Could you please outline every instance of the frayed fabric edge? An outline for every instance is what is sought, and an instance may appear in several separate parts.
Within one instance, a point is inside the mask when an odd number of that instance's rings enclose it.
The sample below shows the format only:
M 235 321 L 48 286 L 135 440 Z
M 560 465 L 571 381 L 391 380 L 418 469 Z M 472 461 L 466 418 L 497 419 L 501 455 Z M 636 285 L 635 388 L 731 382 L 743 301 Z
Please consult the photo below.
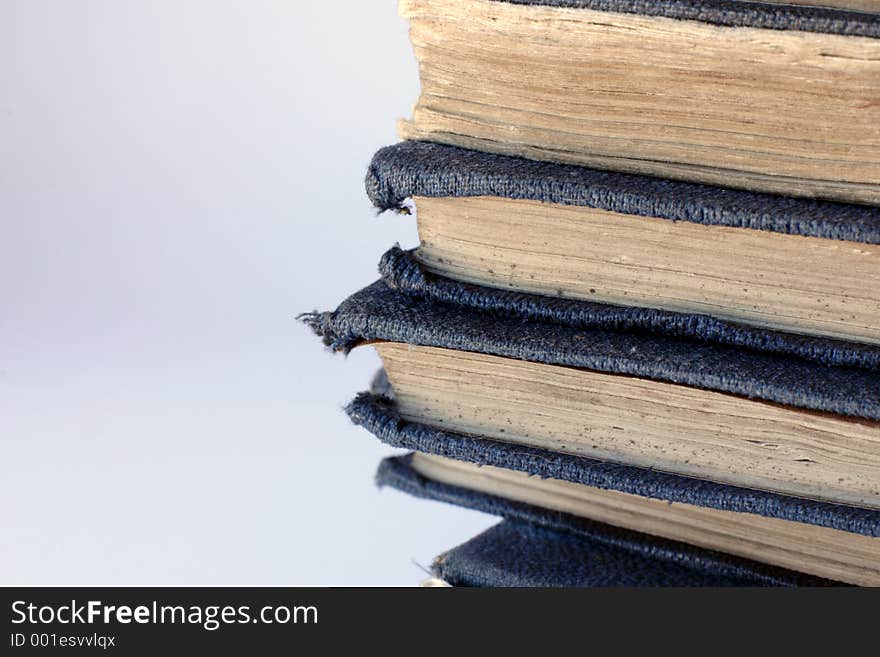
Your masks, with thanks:
M 880 511 L 784 495 L 594 459 L 441 430 L 424 424 L 408 421 L 400 416 L 393 401 L 364 391 L 345 407 L 345 411 L 353 423 L 364 428 L 389 446 L 433 454 L 479 465 L 490 465 L 526 473 L 544 479 L 549 478 L 656 499 L 804 523 L 874 537 L 880 537 Z
M 645 331 L 659 335 L 690 339 L 765 353 L 792 356 L 824 365 L 880 370 L 880 347 L 870 345 L 759 328 L 702 314 L 686 313 L 639 307 L 627 307 L 506 290 L 456 281 L 426 271 L 413 254 L 415 250 L 405 250 L 396 244 L 381 257 L 378 271 L 387 286 L 407 294 L 440 302 L 532 320 L 559 324 L 579 328 L 605 330 L 620 332 Z

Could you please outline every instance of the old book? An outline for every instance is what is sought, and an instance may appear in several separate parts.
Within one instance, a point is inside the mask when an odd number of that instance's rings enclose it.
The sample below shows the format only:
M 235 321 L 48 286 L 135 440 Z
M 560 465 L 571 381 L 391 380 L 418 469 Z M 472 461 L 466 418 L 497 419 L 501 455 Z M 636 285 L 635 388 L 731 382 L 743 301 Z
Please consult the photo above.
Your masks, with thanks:
M 591 302 L 703 315 L 751 326 L 880 345 L 880 208 L 804 200 L 557 165 L 480 153 L 441 145 L 409 142 L 378 151 L 367 174 L 367 190 L 378 209 L 406 209 L 413 198 L 421 245 L 411 254 L 427 274 L 498 289 Z
M 400 136 L 546 160 L 783 194 L 878 205 L 880 198 L 880 5 L 876 2 L 819 2 L 807 4 L 742 2 L 727 0 L 437 0 L 400 0 L 401 15 L 409 20 L 411 40 L 418 60 L 422 89 L 410 120 L 400 122 Z
M 456 587 L 645 587 L 756 586 L 753 581 L 720 576 L 666 561 L 647 557 L 571 534 L 529 524 L 505 520 L 464 543 L 439 555 L 432 564 L 432 571 L 444 581 Z
M 807 525 L 673 503 L 617 493 L 552 479 L 536 479 L 525 474 L 487 466 L 482 467 L 440 457 L 417 455 L 412 465 L 420 476 L 474 491 L 563 512 L 639 532 L 775 565 L 860 585 L 877 586 L 878 539 Z
M 455 350 L 390 343 L 376 344 L 404 418 L 466 433 L 483 435 L 510 442 L 672 472 L 699 478 L 807 497 L 880 508 L 880 423 L 804 411 L 680 385 Z
M 329 344 L 341 350 L 369 342 L 379 349 L 403 419 L 464 433 L 482 435 L 510 443 L 807 498 L 880 508 L 880 377 L 874 369 L 846 367 L 635 332 L 613 332 L 489 315 L 476 310 L 412 297 L 378 283 L 347 299 L 335 312 L 308 318 Z
M 650 586 L 713 586 L 736 585 L 759 586 L 814 586 L 831 584 L 831 581 L 736 556 L 618 527 L 579 516 L 514 500 L 470 487 L 444 482 L 434 477 L 429 463 L 442 459 L 423 454 L 413 453 L 383 460 L 375 475 L 379 486 L 392 488 L 420 498 L 448 503 L 503 517 L 506 521 L 467 543 L 443 554 L 433 564 L 434 572 L 456 585 L 508 586 L 513 585 L 546 586 L 590 586 L 627 585 Z
M 526 515 L 542 522 L 570 524 L 571 517 L 578 517 L 833 580 L 868 586 L 880 586 L 880 511 L 814 501 L 663 473 L 652 469 L 631 467 L 439 429 L 402 418 L 392 400 L 362 393 L 347 407 L 351 419 L 391 446 L 423 453 L 411 461 L 422 485 L 428 480 L 491 496 L 485 510 L 502 515 Z

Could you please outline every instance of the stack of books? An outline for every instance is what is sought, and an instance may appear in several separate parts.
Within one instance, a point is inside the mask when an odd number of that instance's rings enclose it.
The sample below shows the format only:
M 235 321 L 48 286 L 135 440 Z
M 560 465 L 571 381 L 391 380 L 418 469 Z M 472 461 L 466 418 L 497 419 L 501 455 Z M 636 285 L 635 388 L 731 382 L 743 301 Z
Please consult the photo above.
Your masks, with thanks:
M 436 559 L 435 575 L 453 585 L 880 585 L 880 2 L 846 0 L 791 3 L 718 0 L 402 0 L 400 13 L 409 20 L 423 87 L 411 119 L 399 125 L 402 142 L 377 152 L 365 177 L 368 195 L 377 208 L 416 215 L 421 246 L 408 252 L 395 246 L 380 259 L 381 280 L 348 298 L 334 311 L 305 317 L 333 350 L 372 345 L 381 356 L 385 372 L 347 407 L 351 419 L 391 446 L 412 451 L 381 463 L 378 482 L 413 494 L 499 515 L 502 523 Z

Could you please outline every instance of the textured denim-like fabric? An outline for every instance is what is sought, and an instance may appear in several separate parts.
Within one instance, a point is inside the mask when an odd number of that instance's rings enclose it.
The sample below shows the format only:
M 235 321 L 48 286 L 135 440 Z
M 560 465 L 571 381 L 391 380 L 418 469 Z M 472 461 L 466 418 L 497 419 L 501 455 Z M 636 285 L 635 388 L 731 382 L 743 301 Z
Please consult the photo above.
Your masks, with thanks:
M 309 314 L 302 317 L 332 349 L 346 351 L 368 340 L 385 340 L 462 350 L 666 381 L 804 408 L 880 420 L 880 372 L 862 369 L 826 366 L 794 358 L 758 353 L 731 347 L 643 333 L 617 333 L 509 317 L 408 295 L 379 281 L 346 299 L 335 312 Z
M 507 520 L 496 525 L 463 544 L 437 557 L 432 565 L 433 573 L 453 586 L 464 587 L 611 587 L 620 586 L 643 587 L 702 587 L 757 586 L 755 582 L 745 578 L 726 577 L 710 571 L 705 572 L 659 560 L 575 535 L 551 530 L 543 527 Z
M 497 316 L 519 317 L 580 328 L 630 332 L 644 332 L 691 339 L 763 352 L 796 357 L 826 365 L 838 365 L 880 370 L 880 346 L 864 344 L 757 328 L 704 315 L 637 307 L 629 307 L 498 289 L 456 281 L 426 271 L 411 252 L 395 246 L 382 256 L 378 270 L 387 286 L 410 295 L 425 297 L 443 303 L 453 304 L 491 312 Z
M 800 199 L 765 193 L 757 193 L 636 175 L 594 170 L 578 166 L 535 161 L 523 158 L 492 154 L 426 142 L 408 141 L 381 149 L 374 155 L 366 176 L 366 190 L 373 204 L 381 210 L 401 208 L 405 200 L 413 196 L 442 197 L 494 196 L 512 199 L 524 199 L 595 208 L 626 214 L 703 224 L 755 229 L 795 235 L 818 237 L 866 243 L 880 243 L 880 208 L 823 201 Z
M 749 513 L 836 529 L 873 537 L 880 537 L 880 511 L 806 499 L 712 482 L 648 469 L 595 460 L 583 457 L 442 430 L 419 423 L 404 420 L 397 411 L 392 400 L 369 393 L 361 393 L 347 406 L 346 411 L 353 423 L 364 428 L 381 440 L 392 447 L 442 456 L 479 465 L 490 465 L 541 477 L 561 480 L 607 490 L 614 490 L 644 497 L 736 512 Z
M 388 458 L 382 461 L 376 474 L 378 486 L 388 486 L 417 497 L 449 503 L 516 521 L 578 536 L 591 542 L 642 556 L 654 562 L 685 567 L 709 577 L 740 580 L 754 586 L 814 586 L 834 584 L 827 580 L 763 564 L 731 555 L 612 526 L 565 513 L 551 510 L 435 481 L 422 476 L 412 468 L 410 455 Z
M 763 3 L 738 0 L 496 0 L 513 4 L 573 8 L 581 8 L 622 13 L 630 13 L 686 20 L 694 20 L 723 26 L 805 31 L 878 37 L 880 33 L 877 15 L 837 9 L 817 7 L 770 5 Z

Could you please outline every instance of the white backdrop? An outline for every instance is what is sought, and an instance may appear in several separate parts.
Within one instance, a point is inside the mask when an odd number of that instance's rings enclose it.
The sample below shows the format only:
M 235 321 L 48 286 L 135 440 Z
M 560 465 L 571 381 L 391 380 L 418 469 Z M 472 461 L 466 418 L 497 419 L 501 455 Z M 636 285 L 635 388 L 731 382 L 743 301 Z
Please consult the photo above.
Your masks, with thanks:
M 417 69 L 394 0 L 150 0 L 0 0 L 0 493 L 0 584 L 415 584 L 425 576 L 418 566 L 493 523 L 487 516 L 376 489 L 372 479 L 377 462 L 391 451 L 348 423 L 340 407 L 367 384 L 379 361 L 371 350 L 357 350 L 347 359 L 329 354 L 293 317 L 302 310 L 327 309 L 374 278 L 379 255 L 396 241 L 411 247 L 417 240 L 413 219 L 374 216 L 361 182 L 372 151 L 395 140 L 394 123 L 417 97 Z

